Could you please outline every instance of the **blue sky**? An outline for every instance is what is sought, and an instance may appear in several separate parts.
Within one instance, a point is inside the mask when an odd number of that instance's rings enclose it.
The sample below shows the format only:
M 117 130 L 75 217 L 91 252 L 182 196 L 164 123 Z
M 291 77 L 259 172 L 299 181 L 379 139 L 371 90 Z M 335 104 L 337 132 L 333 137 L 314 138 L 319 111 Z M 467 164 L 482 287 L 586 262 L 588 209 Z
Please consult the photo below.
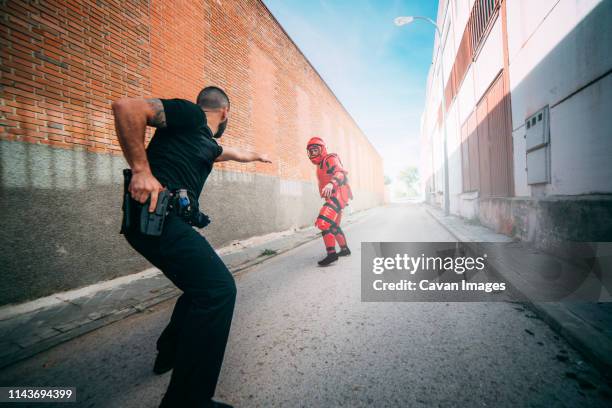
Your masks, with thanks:
M 402 15 L 421 15 L 436 18 L 438 0 L 378 0 L 263 0 L 266 5 L 334 92 L 375 146 L 385 161 L 385 173 L 394 178 L 399 170 L 409 165 L 418 166 L 420 116 L 423 111 L 427 73 L 431 63 L 433 42 L 435 33 L 433 26 L 421 21 L 397 28 L 393 23 L 394 17 Z

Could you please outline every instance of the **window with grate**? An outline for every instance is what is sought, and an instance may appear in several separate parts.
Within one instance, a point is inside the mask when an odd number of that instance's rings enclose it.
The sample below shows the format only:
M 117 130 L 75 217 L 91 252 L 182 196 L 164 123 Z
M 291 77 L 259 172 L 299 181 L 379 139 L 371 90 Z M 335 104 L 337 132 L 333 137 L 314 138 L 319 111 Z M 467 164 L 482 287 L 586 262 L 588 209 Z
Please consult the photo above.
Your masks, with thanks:
M 471 40 L 471 49 L 474 53 L 478 48 L 484 36 L 488 29 L 491 22 L 494 18 L 500 6 L 501 0 L 475 0 L 468 24 Z
M 470 13 L 470 17 L 463 33 L 445 90 L 445 95 L 446 109 L 449 109 L 452 102 L 458 93 L 464 78 L 473 59 L 474 59 L 478 49 L 496 16 L 501 4 L 501 0 L 475 0 Z

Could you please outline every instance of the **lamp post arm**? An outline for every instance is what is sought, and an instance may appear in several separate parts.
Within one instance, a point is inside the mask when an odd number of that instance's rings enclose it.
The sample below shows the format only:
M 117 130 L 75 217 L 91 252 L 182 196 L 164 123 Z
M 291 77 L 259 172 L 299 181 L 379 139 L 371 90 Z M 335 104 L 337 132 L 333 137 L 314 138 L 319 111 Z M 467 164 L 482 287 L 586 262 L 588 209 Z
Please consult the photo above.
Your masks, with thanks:
M 417 19 L 426 21 L 433 25 L 436 29 L 436 30 L 441 42 L 441 33 L 439 28 L 436 22 L 430 18 L 429 17 L 421 16 L 413 16 L 414 19 Z

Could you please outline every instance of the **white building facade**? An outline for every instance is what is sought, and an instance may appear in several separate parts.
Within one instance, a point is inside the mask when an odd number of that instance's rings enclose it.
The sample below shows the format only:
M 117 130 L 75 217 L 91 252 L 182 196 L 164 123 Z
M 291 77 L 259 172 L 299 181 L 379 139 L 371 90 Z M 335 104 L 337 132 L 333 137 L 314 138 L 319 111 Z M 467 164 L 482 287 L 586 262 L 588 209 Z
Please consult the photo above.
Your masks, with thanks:
M 546 246 L 562 240 L 612 241 L 612 23 L 612 0 L 440 0 L 437 21 L 443 35 L 434 44 L 433 64 L 429 72 L 425 108 L 421 122 L 421 168 L 428 202 L 442 207 L 447 193 L 450 212 L 482 223 L 503 233 Z M 448 191 L 445 191 L 445 160 L 448 166 Z M 447 156 L 444 153 L 444 123 L 446 127 Z

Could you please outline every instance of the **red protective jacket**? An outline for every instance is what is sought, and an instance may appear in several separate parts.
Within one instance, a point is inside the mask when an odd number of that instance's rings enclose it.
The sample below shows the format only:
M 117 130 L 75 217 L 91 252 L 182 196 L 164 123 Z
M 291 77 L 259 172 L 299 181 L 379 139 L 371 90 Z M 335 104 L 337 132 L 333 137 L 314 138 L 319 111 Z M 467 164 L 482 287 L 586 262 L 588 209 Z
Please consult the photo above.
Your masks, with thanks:
M 332 153 L 326 155 L 321 161 L 317 168 L 317 175 L 319 187 L 319 191 L 322 197 L 322 190 L 330 181 L 334 186 L 332 197 L 337 198 L 342 207 L 346 206 L 349 200 L 353 198 L 352 192 L 348 183 L 347 172 L 343 167 L 339 158 L 336 154 Z

